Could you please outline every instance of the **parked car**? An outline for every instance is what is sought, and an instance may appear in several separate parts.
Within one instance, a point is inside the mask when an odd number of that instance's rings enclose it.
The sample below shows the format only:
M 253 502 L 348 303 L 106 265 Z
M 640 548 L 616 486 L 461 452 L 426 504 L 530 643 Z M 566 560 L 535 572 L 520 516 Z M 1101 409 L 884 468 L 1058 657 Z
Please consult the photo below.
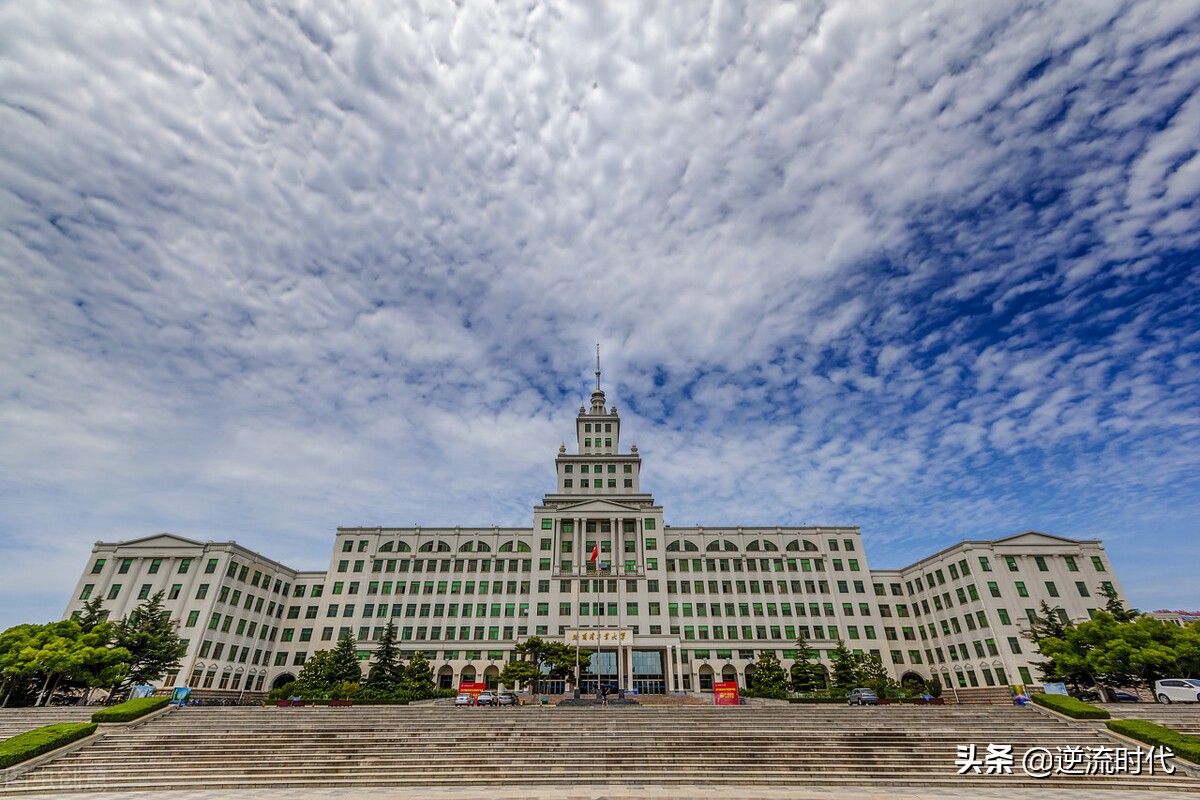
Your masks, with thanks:
M 455 706 L 470 706 L 474 704 L 474 696 L 468 693 L 459 693 L 455 699 Z
M 848 705 L 877 705 L 879 702 L 879 698 L 873 690 L 868 688 L 857 688 L 852 691 L 848 697 Z
M 1155 698 L 1159 703 L 1166 704 L 1173 702 L 1200 702 L 1200 680 L 1190 679 L 1173 678 L 1155 681 Z
M 478 695 L 477 704 L 481 706 L 488 705 L 496 705 L 496 697 L 495 693 L 489 690 L 484 690 Z
M 512 692 L 500 692 L 496 698 L 496 704 L 502 706 L 514 706 L 521 705 L 518 696 Z
M 1140 702 L 1140 697 L 1132 693 L 1121 690 L 1111 690 L 1110 694 L 1113 702 L 1124 703 L 1133 703 Z

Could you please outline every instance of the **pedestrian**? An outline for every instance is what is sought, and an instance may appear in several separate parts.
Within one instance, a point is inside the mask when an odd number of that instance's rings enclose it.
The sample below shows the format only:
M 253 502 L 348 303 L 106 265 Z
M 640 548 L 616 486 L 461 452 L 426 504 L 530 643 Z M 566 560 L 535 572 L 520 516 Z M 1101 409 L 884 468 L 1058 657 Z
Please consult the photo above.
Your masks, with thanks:
M 601 685 L 601 697 L 602 705 L 606 707 L 609 705 L 608 701 L 609 687 L 606 685 Z

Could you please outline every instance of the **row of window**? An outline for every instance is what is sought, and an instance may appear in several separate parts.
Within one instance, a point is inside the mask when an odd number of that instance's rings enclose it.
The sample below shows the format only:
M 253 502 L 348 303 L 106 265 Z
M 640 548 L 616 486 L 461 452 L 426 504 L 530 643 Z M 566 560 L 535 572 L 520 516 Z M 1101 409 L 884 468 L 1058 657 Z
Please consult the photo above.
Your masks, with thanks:
M 616 479 L 608 479 L 606 486 L 603 480 L 598 478 L 589 482 L 589 479 L 583 478 L 579 482 L 579 488 L 617 488 L 617 483 Z M 575 488 L 573 484 L 573 479 L 568 478 L 563 481 L 564 488 Z M 632 479 L 623 479 L 623 488 L 632 488 L 633 484 Z
M 251 567 L 231 560 L 226 570 L 226 577 L 243 582 L 250 581 L 251 585 L 278 593 L 287 594 L 291 586 L 277 577 L 272 588 L 271 586 L 272 576 L 256 569 L 251 575 Z M 156 557 L 148 560 L 147 574 L 158 574 L 166 558 Z M 120 560 L 117 573 L 121 575 L 128 574 L 137 558 L 125 558 Z M 176 570 L 176 574 L 188 574 L 194 558 L 180 558 Z M 216 574 L 220 558 L 209 558 L 205 566 L 204 574 Z M 104 558 L 97 558 L 91 570 L 91 574 L 100 574 L 108 561 Z
M 942 585 L 947 581 L 943 569 L 939 568 L 924 575 L 924 583 L 920 577 L 906 582 L 909 596 L 924 590 L 925 586 L 931 588 Z M 955 563 L 949 564 L 945 570 L 952 580 L 971 575 L 968 559 L 964 558 Z M 1080 572 L 1078 560 L 1073 556 L 1062 556 L 1063 561 L 1069 572 Z M 1018 572 L 1020 568 L 1017 556 L 1002 556 L 1009 572 Z M 1051 570 L 1046 557 L 1034 555 L 1033 560 L 1039 572 L 1046 572 Z M 1101 556 L 1091 556 L 1090 561 L 1095 572 L 1107 572 Z M 981 570 L 985 572 L 993 571 L 989 556 L 978 556 Z
M 595 464 L 594 468 L 587 464 L 581 464 L 579 472 L 581 474 L 613 474 L 617 473 L 616 464 Z M 574 474 L 573 464 L 568 463 L 564 465 L 564 473 L 569 474 Z M 622 464 L 624 474 L 631 474 L 633 471 L 631 464 Z

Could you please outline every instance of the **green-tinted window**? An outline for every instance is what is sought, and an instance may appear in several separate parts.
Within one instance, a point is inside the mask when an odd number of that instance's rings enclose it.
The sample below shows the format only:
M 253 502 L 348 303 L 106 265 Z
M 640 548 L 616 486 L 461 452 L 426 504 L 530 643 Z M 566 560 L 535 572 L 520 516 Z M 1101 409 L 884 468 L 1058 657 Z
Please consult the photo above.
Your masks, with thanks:
M 550 518 L 543 518 L 541 524 L 542 530 L 553 530 L 553 520 Z
M 644 518 L 644 530 L 656 530 L 656 523 L 654 518 Z

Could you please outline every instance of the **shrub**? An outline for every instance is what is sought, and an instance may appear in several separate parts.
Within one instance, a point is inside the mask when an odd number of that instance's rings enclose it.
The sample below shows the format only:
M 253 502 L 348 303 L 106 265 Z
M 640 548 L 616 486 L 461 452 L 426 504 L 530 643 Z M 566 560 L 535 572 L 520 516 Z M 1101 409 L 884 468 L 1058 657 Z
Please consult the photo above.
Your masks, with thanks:
M 1071 697 L 1063 695 L 1050 695 L 1040 693 L 1032 695 L 1031 700 L 1036 704 L 1050 709 L 1061 714 L 1077 719 L 1108 719 L 1110 716 L 1109 712 Z
M 99 723 L 114 723 L 127 722 L 166 707 L 171 699 L 167 697 L 149 697 L 130 700 L 111 707 L 100 710 L 92 715 L 92 722 Z
M 1148 721 L 1129 719 L 1111 719 L 1105 723 L 1110 730 L 1151 745 L 1161 745 L 1171 748 L 1175 755 L 1200 764 L 1200 736 L 1189 735 Z
M 807 697 L 794 697 L 788 698 L 790 703 L 799 704 L 846 704 L 846 698 L 814 696 Z
M 0 742 L 0 768 L 5 768 L 51 751 L 92 734 L 98 728 L 95 722 L 89 723 L 62 723 L 41 727 L 15 736 Z

